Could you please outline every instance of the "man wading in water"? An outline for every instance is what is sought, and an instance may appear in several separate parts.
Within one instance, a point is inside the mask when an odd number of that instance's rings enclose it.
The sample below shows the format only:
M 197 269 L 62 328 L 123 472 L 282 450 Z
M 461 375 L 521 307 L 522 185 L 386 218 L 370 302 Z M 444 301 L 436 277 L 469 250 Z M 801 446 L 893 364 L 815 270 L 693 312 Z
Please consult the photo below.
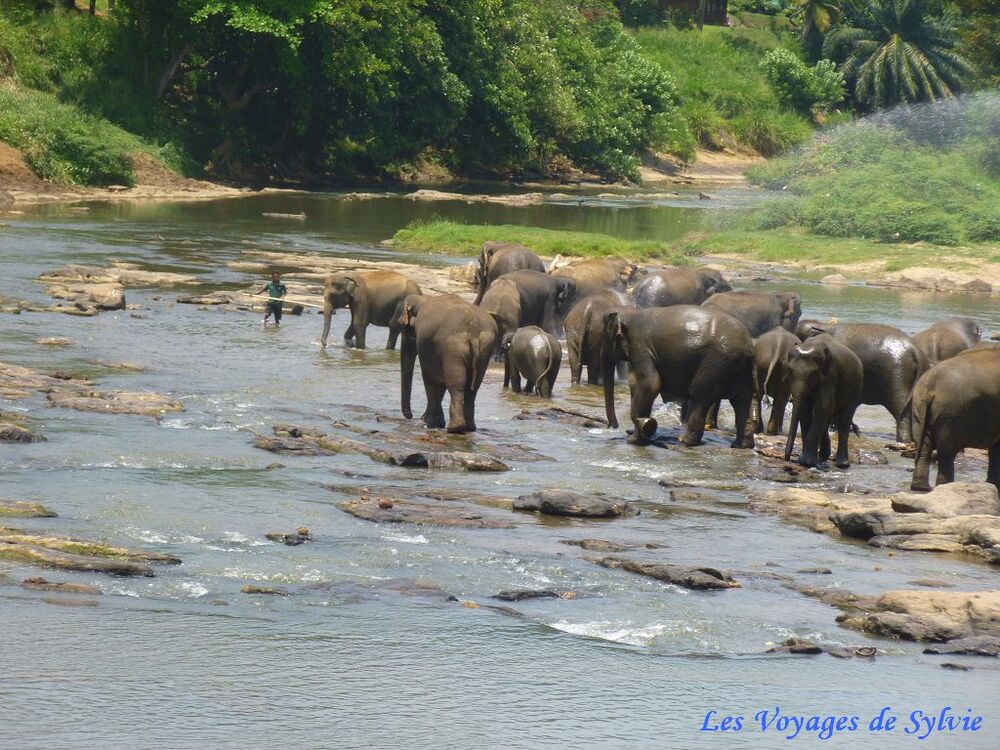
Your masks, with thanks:
M 267 293 L 268 298 L 281 298 L 285 296 L 288 288 L 280 280 L 280 276 L 278 272 L 272 272 L 270 283 L 266 284 L 258 293 Z M 279 326 L 282 315 L 283 303 L 276 299 L 269 299 L 266 304 L 265 312 L 262 325 L 266 325 L 269 318 L 273 312 L 275 322 L 275 326 Z

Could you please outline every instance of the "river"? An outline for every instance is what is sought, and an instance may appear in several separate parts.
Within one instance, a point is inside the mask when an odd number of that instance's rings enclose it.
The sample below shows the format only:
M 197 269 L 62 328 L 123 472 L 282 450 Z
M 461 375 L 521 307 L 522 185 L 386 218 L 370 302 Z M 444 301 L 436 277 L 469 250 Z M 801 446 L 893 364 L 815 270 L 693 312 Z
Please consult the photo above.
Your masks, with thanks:
M 805 731 L 793 741 L 801 746 L 994 748 L 1000 709 L 997 666 L 990 659 L 947 658 L 976 667 L 968 672 L 944 670 L 916 644 L 876 639 L 837 627 L 834 608 L 786 589 L 780 581 L 737 574 L 743 588 L 711 593 L 689 591 L 590 563 L 582 550 L 559 541 L 591 537 L 662 546 L 660 560 L 746 571 L 829 567 L 833 574 L 798 579 L 873 595 L 920 578 L 946 579 L 958 590 L 996 588 L 996 569 L 952 557 L 881 550 L 835 540 L 747 510 L 746 494 L 779 485 L 744 477 L 756 460 L 752 454 L 709 445 L 687 450 L 627 446 L 622 432 L 511 418 L 538 401 L 500 392 L 501 371 L 491 371 L 478 398 L 479 441 L 520 444 L 553 460 L 511 463 L 507 474 L 469 474 L 388 467 L 356 454 L 327 457 L 274 456 L 252 446 L 253 431 L 268 433 L 275 422 L 376 426 L 376 413 L 398 416 L 398 353 L 381 351 L 385 329 L 370 331 L 368 352 L 318 348 L 319 315 L 287 316 L 280 329 L 262 329 L 258 317 L 170 304 L 177 292 L 126 290 L 141 318 L 120 311 L 87 318 L 42 314 L 4 315 L 0 329 L 0 362 L 93 375 L 102 387 L 163 392 L 183 402 L 187 411 L 157 419 L 45 409 L 43 395 L 0 404 L 3 411 L 26 414 L 49 442 L 0 448 L 1 496 L 43 502 L 60 516 L 15 525 L 169 551 L 184 561 L 147 579 L 52 573 L 49 579 L 93 582 L 105 592 L 97 607 L 62 608 L 14 585 L 38 570 L 1 564 L 0 610 L 5 665 L 0 680 L 0 747 L 7 748 L 510 748 L 761 748 L 790 746 L 780 733 L 753 730 L 753 713 L 778 706 L 783 714 L 858 715 L 863 729 L 824 741 Z M 430 216 L 600 231 L 627 237 L 674 238 L 696 224 L 700 215 L 687 195 L 646 205 L 595 197 L 522 208 L 384 199 L 348 202 L 329 195 L 275 195 L 191 204 L 91 204 L 86 214 L 56 204 L 5 217 L 0 233 L 0 295 L 45 301 L 37 274 L 67 263 L 104 264 L 116 260 L 199 275 L 206 289 L 242 286 L 256 280 L 225 266 L 248 247 L 385 259 L 402 255 L 377 244 L 411 220 Z M 345 514 L 325 484 L 350 482 L 463 489 L 512 496 L 539 488 L 595 489 L 660 506 L 628 521 L 523 522 L 511 530 L 374 525 Z M 892 323 L 912 333 L 949 314 L 972 314 L 987 332 L 1000 330 L 1000 309 L 981 298 L 801 284 L 805 316 Z M 867 733 L 865 724 L 886 705 L 899 715 L 951 707 L 984 715 L 986 731 L 962 737 Z M 415 578 L 482 605 L 501 589 L 549 587 L 576 591 L 577 598 L 517 602 L 522 617 L 459 605 L 405 583 Z M 889 464 L 820 473 L 819 487 L 906 488 L 912 462 L 887 451 Z M 877 645 L 877 660 L 765 655 L 766 648 L 794 634 L 830 645 Z M 598 389 L 569 386 L 566 366 L 556 383 L 555 404 L 600 412 Z M 856 419 L 867 438 L 889 443 L 893 427 L 885 411 L 863 406 Z M 727 736 L 699 730 L 708 710 L 745 716 L 749 728 Z M 711 499 L 673 501 L 657 480 L 663 477 L 712 488 Z M 265 532 L 310 527 L 315 541 L 294 548 L 266 541 Z M 250 596 L 239 592 L 245 583 L 287 587 L 292 597 Z M 108 372 L 93 359 L 142 363 L 147 372 Z M 68 336 L 76 345 L 58 349 L 34 344 L 39 336 Z M 307 213 L 306 221 L 263 219 L 264 212 Z M 331 341 L 339 341 L 348 315 L 335 316 Z M 660 406 L 663 421 L 676 425 L 673 407 Z M 417 385 L 414 412 L 422 411 L 423 393 Z M 460 262 L 434 256 L 416 262 Z M 723 204 L 746 200 L 735 192 Z

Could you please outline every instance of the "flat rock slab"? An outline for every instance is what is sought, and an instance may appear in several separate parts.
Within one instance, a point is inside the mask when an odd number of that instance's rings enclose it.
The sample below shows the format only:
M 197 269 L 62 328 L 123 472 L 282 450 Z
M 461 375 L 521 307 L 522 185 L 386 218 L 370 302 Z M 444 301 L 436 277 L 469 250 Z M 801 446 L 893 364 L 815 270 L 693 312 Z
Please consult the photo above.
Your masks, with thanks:
M 994 485 L 986 483 L 962 482 L 955 482 L 936 486 L 930 493 L 900 493 L 891 497 L 891 505 L 893 510 L 900 513 L 924 513 L 939 517 L 950 517 L 968 515 L 1000 515 L 1000 494 Z
M 19 517 L 36 518 L 57 517 L 57 513 L 38 503 L 12 500 L 0 499 L 0 517 Z
M 0 442 L 11 444 L 26 444 L 46 441 L 48 439 L 43 435 L 13 423 L 0 421 Z
M 84 411 L 112 414 L 131 414 L 157 417 L 167 413 L 184 411 L 183 405 L 159 394 L 148 392 L 137 392 L 91 391 L 87 392 L 69 391 L 55 391 L 48 394 L 48 400 L 52 406 Z
M 497 593 L 492 598 L 504 601 L 516 602 L 533 599 L 550 598 L 575 598 L 575 592 L 561 592 L 551 589 L 542 589 L 538 590 L 505 590 Z
M 88 284 L 116 284 L 124 287 L 147 288 L 157 288 L 170 287 L 180 284 L 197 283 L 197 277 L 173 272 L 148 271 L 130 263 L 116 263 L 106 267 L 89 266 L 77 264 L 70 264 L 40 275 L 38 280 L 48 283 L 63 283 L 82 282 Z
M 79 555 L 172 565 L 181 563 L 180 559 L 174 556 L 150 550 L 113 545 L 98 541 L 68 537 L 32 533 L 12 528 L 0 527 L 0 542 L 9 546 L 28 545 Z
M 542 490 L 520 496 L 513 502 L 513 509 L 519 511 L 532 511 L 547 515 L 575 517 L 608 518 L 635 515 L 639 513 L 630 503 L 620 500 L 614 500 L 595 494 L 588 495 L 562 490 Z
M 708 567 L 694 567 L 665 563 L 649 563 L 621 557 L 608 556 L 591 560 L 598 564 L 608 568 L 625 570 L 693 590 L 712 590 L 737 588 L 741 586 L 731 577 L 716 569 Z
M 40 577 L 26 579 L 21 583 L 21 587 L 30 590 L 77 594 L 103 595 L 102 590 L 95 586 L 87 584 L 63 582 L 52 582 Z
M 570 546 L 576 546 L 588 551 L 617 552 L 626 551 L 636 549 L 637 545 L 616 543 L 608 540 L 596 539 L 575 539 L 573 540 L 561 540 L 561 543 Z
M 71 346 L 75 344 L 73 340 L 63 337 L 44 337 L 42 338 L 37 338 L 33 341 L 37 344 L 45 346 L 53 346 L 60 347 Z
M 959 638 L 943 644 L 938 644 L 924 648 L 923 653 L 928 654 L 956 654 L 1000 657 L 1000 638 L 992 636 L 974 636 L 967 638 Z
M 543 409 L 533 411 L 524 410 L 512 418 L 516 420 L 544 420 L 560 422 L 590 429 L 609 427 L 606 419 L 600 416 L 575 411 L 559 407 L 548 407 Z
M 339 503 L 337 507 L 346 512 L 361 519 L 377 523 L 408 523 L 422 525 L 479 529 L 492 528 L 513 528 L 514 524 L 500 519 L 485 517 L 474 509 L 466 508 L 452 504 L 435 504 L 396 499 L 386 502 L 387 498 L 371 497 L 363 497 Z
M 252 585 L 248 585 L 241 586 L 241 593 L 255 595 L 267 595 L 290 596 L 291 592 L 281 587 L 275 587 Z
M 107 573 L 118 576 L 141 576 L 152 577 L 154 573 L 150 566 L 134 562 L 86 555 L 80 555 L 29 544 L 12 543 L 0 539 L 0 560 L 66 570 Z
M 972 592 L 959 592 L 897 590 L 886 592 L 875 599 L 873 610 L 861 616 L 849 615 L 841 616 L 837 621 L 846 627 L 872 633 L 915 641 L 945 642 L 981 636 L 1000 637 L 1000 590 Z

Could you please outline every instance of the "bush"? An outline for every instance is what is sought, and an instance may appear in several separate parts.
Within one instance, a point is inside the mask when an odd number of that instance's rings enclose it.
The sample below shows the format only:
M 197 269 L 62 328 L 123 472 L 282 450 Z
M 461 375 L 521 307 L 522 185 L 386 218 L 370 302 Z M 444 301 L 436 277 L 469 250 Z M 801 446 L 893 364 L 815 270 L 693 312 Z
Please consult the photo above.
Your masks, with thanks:
M 774 111 L 741 115 L 733 120 L 733 131 L 737 141 L 750 147 L 765 157 L 776 155 L 807 139 L 811 133 L 809 125 L 800 117 L 791 113 Z
M 766 52 L 760 66 L 774 87 L 781 102 L 807 116 L 814 110 L 824 111 L 834 104 L 842 100 L 845 93 L 843 76 L 831 60 L 821 60 L 811 68 L 790 50 L 779 48 Z
M 93 186 L 103 186 L 113 184 L 133 185 L 136 181 L 132 154 L 149 148 L 136 138 L 101 119 L 88 115 L 69 105 L 59 103 L 51 95 L 40 92 L 0 87 L 0 138 L 22 151 L 29 166 L 42 178 L 65 183 Z

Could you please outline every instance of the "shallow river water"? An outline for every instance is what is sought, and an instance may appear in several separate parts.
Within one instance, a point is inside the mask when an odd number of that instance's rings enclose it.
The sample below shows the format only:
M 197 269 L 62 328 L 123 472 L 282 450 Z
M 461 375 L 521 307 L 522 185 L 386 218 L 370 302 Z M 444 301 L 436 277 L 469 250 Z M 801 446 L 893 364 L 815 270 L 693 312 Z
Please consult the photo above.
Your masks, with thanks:
M 944 578 L 960 590 L 996 588 L 996 570 L 959 558 L 880 550 L 835 540 L 747 510 L 747 494 L 781 486 L 752 478 L 756 456 L 715 444 L 693 449 L 636 448 L 625 443 L 625 432 L 511 418 L 538 401 L 501 392 L 502 371 L 491 370 L 478 399 L 479 443 L 520 445 L 551 460 L 511 461 L 507 474 L 478 474 L 388 467 L 356 454 L 327 457 L 274 456 L 252 446 L 253 432 L 267 433 L 276 421 L 327 427 L 332 420 L 390 430 L 376 415 L 398 416 L 398 353 L 381 351 L 385 329 L 370 331 L 368 352 L 318 348 L 319 315 L 287 316 L 280 329 L 261 328 L 258 316 L 170 304 L 180 291 L 126 290 L 142 317 L 120 312 L 89 318 L 27 313 L 0 320 L 0 362 L 93 375 L 106 388 L 158 391 L 181 401 L 187 410 L 160 419 L 47 409 L 41 394 L 0 408 L 27 417 L 49 442 L 0 448 L 0 496 L 43 502 L 60 515 L 15 525 L 157 549 L 184 559 L 149 579 L 51 573 L 49 579 L 93 582 L 105 592 L 97 607 L 61 608 L 14 584 L 39 571 L 3 563 L 0 602 L 4 669 L 0 675 L 0 748 L 652 748 L 885 747 L 996 748 L 1000 720 L 1000 672 L 993 661 L 923 656 L 919 645 L 867 637 L 836 625 L 837 610 L 752 573 L 763 569 L 793 575 L 801 582 L 871 593 L 910 586 L 913 579 Z M 525 208 L 282 195 L 183 205 L 94 204 L 86 215 L 58 205 L 7 217 L 0 231 L 0 295 L 46 300 L 37 274 L 70 262 L 103 265 L 114 259 L 199 275 L 206 289 L 245 286 L 258 280 L 225 268 L 248 247 L 378 258 L 399 257 L 377 243 L 414 218 L 435 216 L 602 231 L 629 237 L 671 238 L 698 222 L 694 209 L 596 199 Z M 473 530 L 366 523 L 340 511 L 329 483 L 448 488 L 511 496 L 542 488 L 594 489 L 657 506 L 632 520 L 543 522 L 520 516 L 514 529 Z M 806 316 L 895 323 L 911 333 L 948 314 L 974 314 L 986 331 L 1000 331 L 1000 308 L 979 298 L 799 284 Z M 589 538 L 664 545 L 654 559 L 734 570 L 742 589 L 695 593 L 594 563 L 560 540 Z M 900 731 L 869 734 L 865 724 L 886 705 L 899 716 L 949 707 L 985 716 L 983 732 L 921 740 Z M 754 713 L 778 707 L 783 714 L 858 715 L 863 727 L 824 741 L 805 731 L 793 740 L 753 725 Z M 904 489 L 913 463 L 888 451 L 889 465 L 818 472 L 816 486 Z M 571 588 L 579 597 L 516 602 L 521 617 L 463 606 L 409 585 L 415 580 L 433 583 L 459 599 L 486 603 L 502 588 Z M 794 634 L 830 645 L 876 645 L 877 660 L 765 655 L 766 649 Z M 565 367 L 556 385 L 555 404 L 601 413 L 599 390 L 569 386 Z M 889 443 L 893 430 L 884 410 L 864 406 L 856 418 L 867 439 Z M 740 733 L 700 732 L 707 710 L 747 717 Z M 709 499 L 671 501 L 663 477 L 713 489 Z M 294 548 L 268 541 L 265 532 L 309 526 L 316 540 Z M 142 363 L 148 372 L 112 373 L 92 363 L 93 358 Z M 246 583 L 287 587 L 292 597 L 250 596 L 239 592 Z M 68 336 L 76 345 L 56 350 L 33 343 L 40 336 Z M 306 222 L 262 219 L 262 211 L 302 211 Z M 339 341 L 349 315 L 336 315 L 330 341 Z M 829 567 L 832 576 L 796 575 L 799 568 Z M 947 659 L 976 667 L 967 673 L 940 668 Z M 676 425 L 675 407 L 660 406 L 663 422 Z M 618 415 L 627 414 L 627 394 L 620 390 Z M 406 259 L 443 265 L 459 258 Z M 413 412 L 423 410 L 418 378 Z

